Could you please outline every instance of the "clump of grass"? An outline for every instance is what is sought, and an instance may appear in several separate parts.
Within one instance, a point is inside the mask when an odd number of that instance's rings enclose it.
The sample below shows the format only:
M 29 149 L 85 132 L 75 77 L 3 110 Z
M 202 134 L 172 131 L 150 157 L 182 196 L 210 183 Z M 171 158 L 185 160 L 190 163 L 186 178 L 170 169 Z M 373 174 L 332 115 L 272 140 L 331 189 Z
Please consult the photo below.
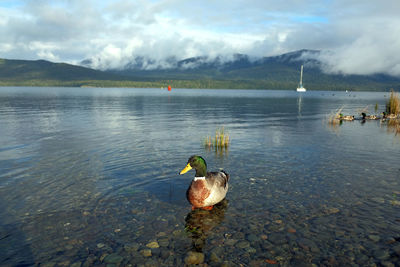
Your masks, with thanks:
M 230 143 L 230 139 L 229 134 L 225 132 L 224 127 L 219 127 L 221 128 L 217 128 L 216 132 L 214 137 L 208 136 L 205 139 L 204 143 L 205 147 L 210 148 L 220 149 L 228 147 Z
M 389 119 L 387 123 L 388 131 L 394 132 L 396 134 L 394 135 L 400 134 L 400 119 Z
M 328 125 L 333 126 L 331 127 L 335 127 L 337 126 L 341 123 L 340 116 L 341 112 L 343 108 L 339 108 L 336 112 L 330 114 L 327 119 L 328 123 Z
M 389 114 L 400 115 L 400 99 L 397 92 L 396 94 L 392 89 L 391 92 L 389 100 L 386 104 L 386 113 Z

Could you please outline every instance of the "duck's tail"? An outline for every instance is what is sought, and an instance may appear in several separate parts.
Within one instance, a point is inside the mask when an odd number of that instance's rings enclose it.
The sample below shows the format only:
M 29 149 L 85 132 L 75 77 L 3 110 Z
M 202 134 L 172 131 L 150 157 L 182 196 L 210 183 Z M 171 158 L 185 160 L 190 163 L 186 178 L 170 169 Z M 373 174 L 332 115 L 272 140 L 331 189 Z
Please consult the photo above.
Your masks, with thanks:
M 220 171 L 224 174 L 225 177 L 224 182 L 223 186 L 224 184 L 224 188 L 225 188 L 227 183 L 228 183 L 230 176 L 230 175 L 223 170 Z

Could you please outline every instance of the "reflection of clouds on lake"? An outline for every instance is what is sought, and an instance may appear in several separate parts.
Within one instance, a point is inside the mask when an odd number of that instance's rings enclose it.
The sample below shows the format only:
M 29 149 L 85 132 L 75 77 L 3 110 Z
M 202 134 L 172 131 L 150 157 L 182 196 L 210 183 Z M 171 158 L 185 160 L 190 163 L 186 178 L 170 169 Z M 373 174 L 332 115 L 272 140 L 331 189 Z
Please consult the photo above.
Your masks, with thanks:
M 278 129 L 276 130 L 272 130 L 271 134 L 272 138 L 272 141 L 273 145 L 277 146 L 281 146 L 283 145 L 282 141 L 282 137 L 283 133 Z
M 98 260 L 111 249 L 125 260 L 122 265 L 137 260 L 136 254 L 146 263 L 140 252 L 149 242 L 157 241 L 161 248 L 153 250 L 152 260 L 161 260 L 158 265 L 179 266 L 187 250 L 202 250 L 207 257 L 216 247 L 226 254 L 222 257 L 244 265 L 249 264 L 248 250 L 242 250 L 233 243 L 228 244 L 224 239 L 248 239 L 256 251 L 251 255 L 264 261 L 266 249 L 261 243 L 251 241 L 249 234 L 254 233 L 258 236 L 278 230 L 285 225 L 275 223 L 279 218 L 286 225 L 294 228 L 297 234 L 302 235 L 305 219 L 315 221 L 316 233 L 309 238 L 319 246 L 329 245 L 328 254 L 316 255 L 316 261 L 321 262 L 338 251 L 334 232 L 328 233 L 321 223 L 339 215 L 337 227 L 343 229 L 342 219 L 356 210 L 362 212 L 350 217 L 349 233 L 355 232 L 351 224 L 356 221 L 362 229 L 368 229 L 370 223 L 383 236 L 396 237 L 396 206 L 391 205 L 393 190 L 398 184 L 398 167 L 399 143 L 376 121 L 367 121 L 362 125 L 357 121 L 342 124 L 340 137 L 336 137 L 323 123 L 324 115 L 346 103 L 347 113 L 372 102 L 384 107 L 384 98 L 374 93 L 358 93 L 356 98 L 337 93 L 322 96 L 309 90 L 302 98 L 301 119 L 298 115 L 298 97 L 297 92 L 209 90 L 176 90 L 167 95 L 166 90 L 152 89 L 85 89 L 79 88 L 11 89 L 17 91 L 34 92 L 29 96 L 17 98 L 12 91 L 5 98 L 0 87 L 0 104 L 11 98 L 7 105 L 0 105 L 0 126 L 6 125 L 0 136 L 0 190 L 2 223 L 24 222 L 28 226 L 23 229 L 35 257 L 35 263 L 42 264 L 54 259 L 56 266 L 85 260 L 92 255 Z M 206 153 L 202 144 L 202 137 L 213 132 L 222 125 L 232 138 L 228 153 L 222 157 L 209 151 L 206 157 L 210 171 L 222 167 L 231 174 L 232 186 L 229 196 L 229 211 L 221 210 L 188 212 L 185 193 L 190 180 L 178 175 L 182 165 L 192 153 Z M 355 246 L 361 242 L 368 242 L 368 233 L 341 240 L 340 247 Z M 339 210 L 336 215 L 312 217 L 325 207 Z M 368 202 L 372 195 L 383 199 L 372 210 Z M 8 240 L 14 247 L 24 247 L 24 242 L 12 242 L 8 237 L 2 240 L 6 248 Z M 270 240 L 278 249 L 282 248 L 281 238 L 276 236 Z M 21 240 L 25 239 L 11 227 L 3 229 Z M 385 224 L 364 219 L 380 217 L 387 219 Z M 295 254 L 288 239 L 285 255 Z M 160 258 L 179 257 L 170 264 Z M 46 92 L 64 92 L 50 98 Z M 185 226 L 189 237 L 182 235 Z M 41 97 L 40 108 L 35 105 Z M 73 247 L 61 251 L 64 246 Z M 244 234 L 234 236 L 233 232 Z
M 60 123 L 60 117 L 58 112 L 54 110 L 48 110 L 48 111 L 37 118 L 37 122 L 40 129 L 43 133 L 52 133 L 56 132 L 59 128 Z

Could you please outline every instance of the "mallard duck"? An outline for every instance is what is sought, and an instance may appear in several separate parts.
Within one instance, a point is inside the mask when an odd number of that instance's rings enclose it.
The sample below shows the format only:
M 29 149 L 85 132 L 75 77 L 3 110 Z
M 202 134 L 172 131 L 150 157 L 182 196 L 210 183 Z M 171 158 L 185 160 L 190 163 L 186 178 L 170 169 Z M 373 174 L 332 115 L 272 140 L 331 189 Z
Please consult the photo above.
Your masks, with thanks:
M 383 117 L 381 118 L 386 119 L 396 119 L 397 117 L 397 115 L 395 114 L 388 114 L 385 112 L 383 112 Z
M 362 119 L 365 120 L 377 120 L 381 118 L 375 115 L 365 115 L 367 114 L 363 112 L 362 115 Z
M 218 203 L 224 199 L 228 190 L 228 186 L 229 176 L 225 171 L 213 172 L 207 172 L 207 166 L 205 160 L 200 156 L 193 155 L 189 158 L 186 167 L 178 174 L 182 175 L 192 169 L 196 170 L 195 176 L 190 185 L 186 193 L 187 198 L 191 205 L 193 210 L 197 208 L 201 208 L 207 210 L 211 210 L 214 205 Z
M 356 118 L 354 116 L 350 115 L 346 115 L 340 114 L 339 117 L 340 120 L 352 121 Z

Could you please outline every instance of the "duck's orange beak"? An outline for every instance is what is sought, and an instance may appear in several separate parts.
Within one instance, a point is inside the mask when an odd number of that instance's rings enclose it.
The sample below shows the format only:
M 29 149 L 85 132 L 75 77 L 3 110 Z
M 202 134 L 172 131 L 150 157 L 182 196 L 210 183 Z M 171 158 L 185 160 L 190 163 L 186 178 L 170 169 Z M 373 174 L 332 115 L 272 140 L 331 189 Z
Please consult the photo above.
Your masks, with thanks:
M 186 173 L 187 172 L 193 168 L 191 166 L 189 162 L 186 167 L 179 173 L 181 175 Z

